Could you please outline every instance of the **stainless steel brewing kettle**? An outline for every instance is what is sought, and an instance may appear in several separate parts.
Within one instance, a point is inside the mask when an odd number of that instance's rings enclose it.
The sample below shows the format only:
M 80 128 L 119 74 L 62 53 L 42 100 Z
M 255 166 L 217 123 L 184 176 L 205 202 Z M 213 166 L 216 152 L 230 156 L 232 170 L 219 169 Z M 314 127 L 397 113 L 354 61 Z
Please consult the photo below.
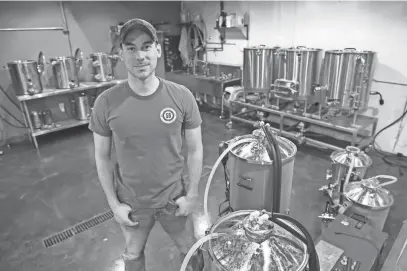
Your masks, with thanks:
M 7 67 L 3 67 L 8 69 L 9 73 L 16 96 L 27 95 L 32 95 L 40 93 L 43 91 L 43 85 L 41 79 L 44 73 L 45 69 L 45 58 L 43 52 L 40 52 L 37 61 L 31 60 L 18 60 L 7 63 Z
M 83 55 L 82 51 L 78 48 L 75 52 L 75 56 L 67 56 L 57 57 L 51 58 L 51 63 L 53 71 L 53 74 L 56 80 L 57 88 L 60 89 L 74 88 L 79 86 L 79 72 L 81 71 L 83 64 Z
M 117 64 L 118 59 L 116 55 L 109 54 L 101 52 L 96 52 L 98 53 L 93 53 L 87 58 L 91 60 L 92 72 L 92 77 L 94 81 L 99 82 L 106 82 L 110 81 L 114 79 L 114 69 Z
M 77 120 L 88 120 L 90 116 L 91 112 L 91 110 L 89 98 L 86 94 L 87 93 L 81 93 L 80 95 L 76 95 L 74 99 L 70 102 L 72 102 L 72 110 L 73 114 Z

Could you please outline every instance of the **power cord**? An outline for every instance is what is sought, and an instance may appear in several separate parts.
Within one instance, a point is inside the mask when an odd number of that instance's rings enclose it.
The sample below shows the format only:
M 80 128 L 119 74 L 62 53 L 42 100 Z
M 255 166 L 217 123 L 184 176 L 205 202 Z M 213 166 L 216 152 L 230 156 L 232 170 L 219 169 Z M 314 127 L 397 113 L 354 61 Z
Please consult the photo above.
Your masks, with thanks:
M 380 148 L 380 147 L 376 142 L 377 136 L 387 129 L 391 127 L 400 121 L 404 120 L 402 119 L 407 115 L 407 111 L 406 109 L 401 116 L 391 123 L 383 128 L 378 132 L 376 134 L 373 138 L 372 144 L 371 144 L 374 150 L 380 155 L 381 155 L 382 160 L 387 164 L 394 167 L 398 167 L 400 172 L 401 177 L 402 176 L 404 175 L 401 169 L 407 169 L 407 162 L 406 158 L 402 153 L 392 154 L 387 154 L 383 152 Z

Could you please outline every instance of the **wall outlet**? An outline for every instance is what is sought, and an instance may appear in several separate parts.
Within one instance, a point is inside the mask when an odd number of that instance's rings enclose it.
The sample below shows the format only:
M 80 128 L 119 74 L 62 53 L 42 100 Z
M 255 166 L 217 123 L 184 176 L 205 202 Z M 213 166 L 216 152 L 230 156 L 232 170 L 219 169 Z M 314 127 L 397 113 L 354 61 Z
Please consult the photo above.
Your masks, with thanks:
M 65 112 L 65 104 L 63 103 L 59 103 L 59 107 L 61 111 L 61 112 Z

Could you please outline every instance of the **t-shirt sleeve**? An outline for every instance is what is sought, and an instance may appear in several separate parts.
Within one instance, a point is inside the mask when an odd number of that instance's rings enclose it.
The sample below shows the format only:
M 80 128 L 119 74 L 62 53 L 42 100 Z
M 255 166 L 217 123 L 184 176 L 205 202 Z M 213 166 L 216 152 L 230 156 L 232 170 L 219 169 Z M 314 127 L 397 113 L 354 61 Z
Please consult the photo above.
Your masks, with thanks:
M 196 101 L 192 93 L 189 89 L 185 88 L 185 107 L 184 124 L 184 128 L 187 129 L 193 129 L 198 127 L 201 125 L 202 121 L 201 115 Z
M 112 132 L 107 122 L 107 111 L 108 107 L 106 98 L 104 96 L 100 95 L 96 100 L 94 105 L 90 119 L 89 125 L 89 129 L 93 132 L 103 136 L 111 136 Z

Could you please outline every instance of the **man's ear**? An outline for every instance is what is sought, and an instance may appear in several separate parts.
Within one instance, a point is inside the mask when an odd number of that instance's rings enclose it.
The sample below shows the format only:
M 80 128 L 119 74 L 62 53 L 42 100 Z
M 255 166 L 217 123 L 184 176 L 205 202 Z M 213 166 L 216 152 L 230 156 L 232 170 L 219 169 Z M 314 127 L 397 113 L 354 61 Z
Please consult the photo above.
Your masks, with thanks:
M 158 54 L 158 58 L 160 58 L 162 54 L 162 52 L 161 43 L 160 45 L 157 41 L 156 46 Z

